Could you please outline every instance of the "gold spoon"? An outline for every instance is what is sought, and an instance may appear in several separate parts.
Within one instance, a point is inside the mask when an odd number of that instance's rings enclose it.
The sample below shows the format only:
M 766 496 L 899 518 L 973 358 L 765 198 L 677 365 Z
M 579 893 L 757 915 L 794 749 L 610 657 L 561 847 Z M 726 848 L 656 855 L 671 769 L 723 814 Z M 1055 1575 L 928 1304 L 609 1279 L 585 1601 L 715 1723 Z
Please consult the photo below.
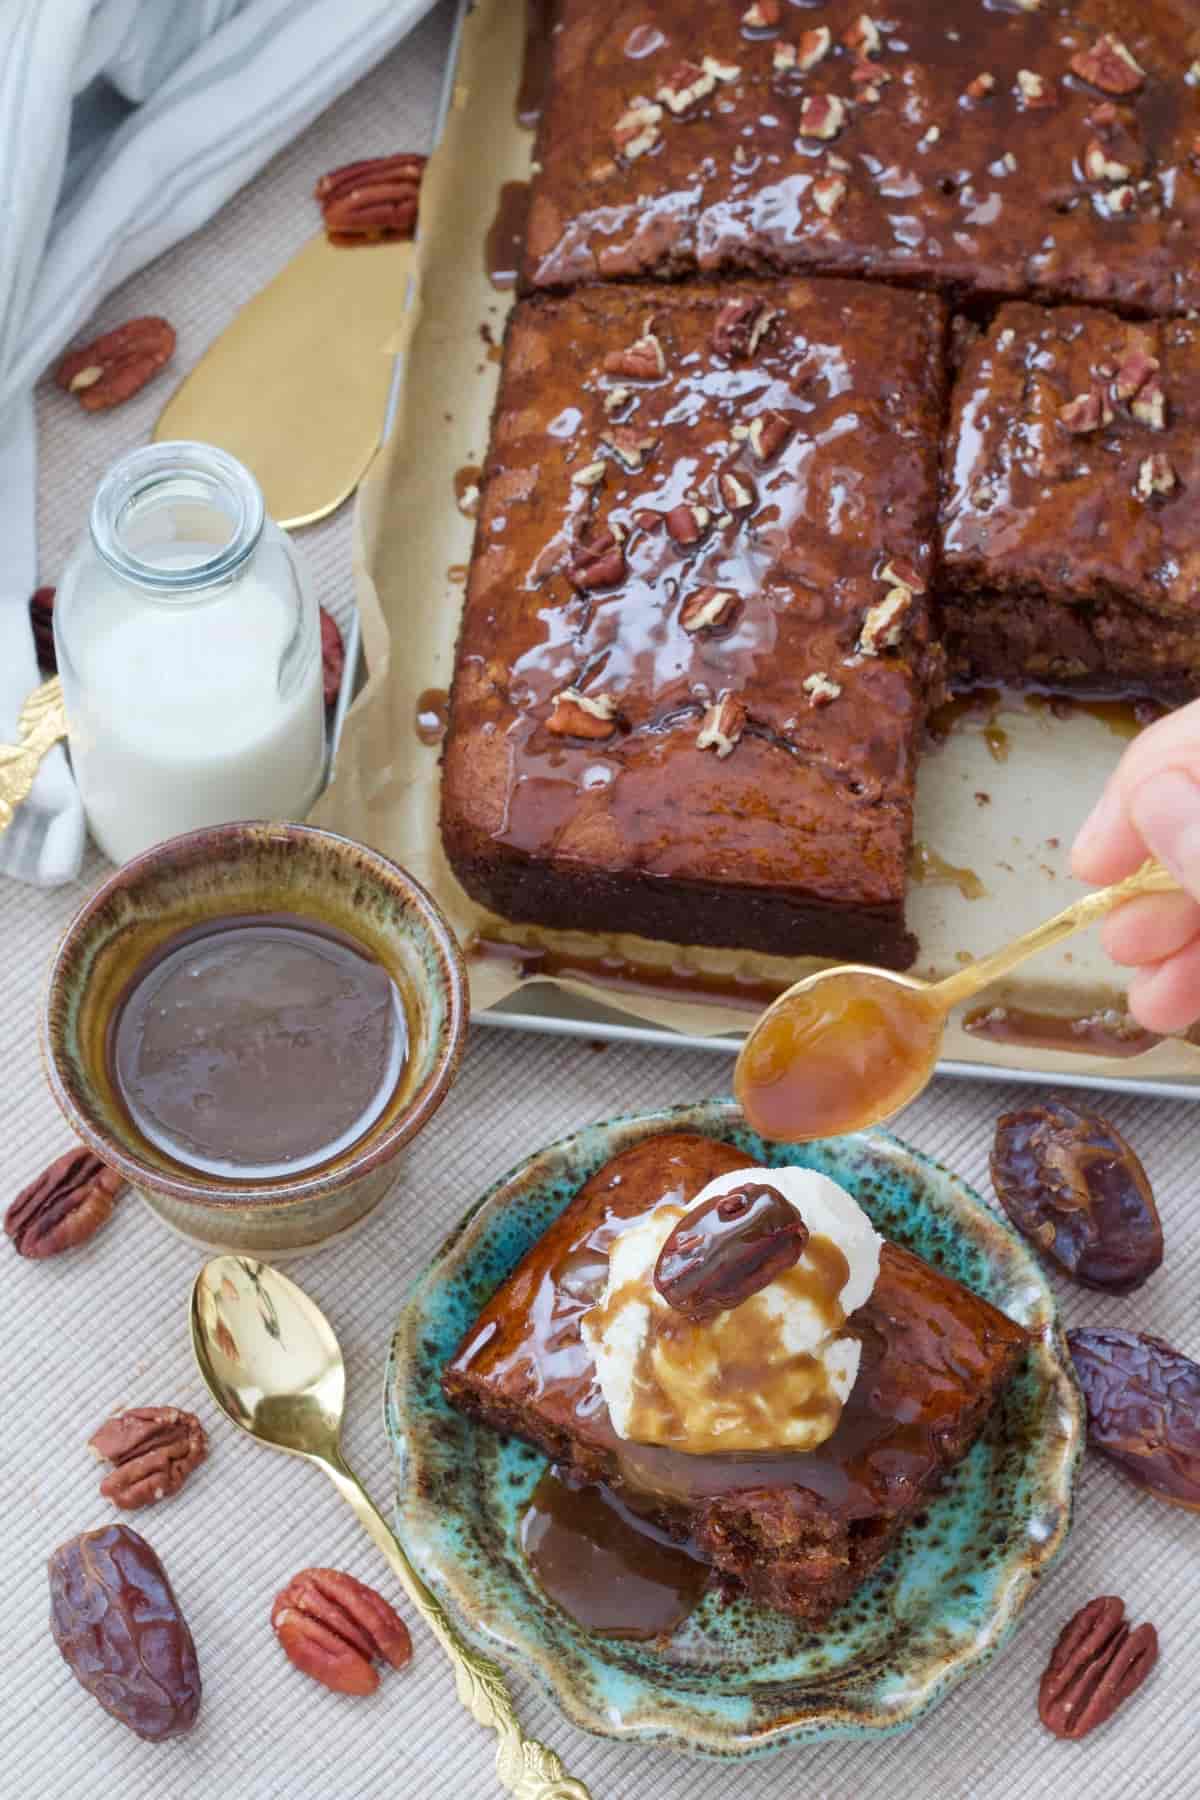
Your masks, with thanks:
M 440 1602 L 426 1586 L 342 1454 L 341 1433 L 345 1396 L 345 1364 L 337 1339 L 324 1314 L 302 1290 L 267 1263 L 225 1254 L 206 1263 L 194 1283 L 190 1313 L 191 1342 L 202 1377 L 223 1413 L 260 1443 L 304 1458 L 326 1472 L 388 1562 L 414 1606 L 452 1663 L 459 1699 L 477 1721 L 497 1733 L 496 1772 L 502 1788 L 520 1800 L 591 1800 L 585 1785 L 566 1776 L 556 1753 L 521 1732 L 501 1668 L 461 1644 Z
M 886 1120 L 920 1093 L 932 1077 L 949 1012 L 1032 956 L 1093 923 L 1132 897 L 1177 890 L 1179 885 L 1163 866 L 1151 859 L 1126 880 L 1087 895 L 1005 947 L 934 984 L 910 976 L 859 965 L 845 965 L 813 974 L 788 988 L 756 1022 L 742 1046 L 735 1066 L 734 1090 L 751 1126 L 765 1138 L 798 1142 L 855 1131 Z
M 18 721 L 19 745 L 0 745 L 0 834 L 11 824 L 18 806 L 28 797 L 42 759 L 57 741 L 67 736 L 67 722 L 60 678 L 56 676 L 35 689 L 22 708 Z

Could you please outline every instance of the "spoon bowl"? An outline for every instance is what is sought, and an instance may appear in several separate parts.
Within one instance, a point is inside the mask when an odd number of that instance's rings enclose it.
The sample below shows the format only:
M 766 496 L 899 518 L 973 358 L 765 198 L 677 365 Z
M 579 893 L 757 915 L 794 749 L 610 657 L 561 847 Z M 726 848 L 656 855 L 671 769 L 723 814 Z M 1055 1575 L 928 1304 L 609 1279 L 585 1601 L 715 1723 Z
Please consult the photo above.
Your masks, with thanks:
M 334 1330 L 318 1306 L 303 1290 L 270 1265 L 245 1256 L 221 1255 L 207 1262 L 195 1280 L 190 1309 L 191 1339 L 199 1370 L 217 1405 L 236 1426 L 266 1446 L 307 1459 L 323 1469 L 389 1563 L 412 1604 L 453 1665 L 459 1699 L 475 1719 L 497 1735 L 496 1774 L 502 1788 L 520 1800 L 590 1800 L 585 1786 L 566 1775 L 556 1754 L 521 1731 L 501 1668 L 462 1644 L 440 1602 L 423 1581 L 340 1451 L 346 1391 L 345 1362 Z

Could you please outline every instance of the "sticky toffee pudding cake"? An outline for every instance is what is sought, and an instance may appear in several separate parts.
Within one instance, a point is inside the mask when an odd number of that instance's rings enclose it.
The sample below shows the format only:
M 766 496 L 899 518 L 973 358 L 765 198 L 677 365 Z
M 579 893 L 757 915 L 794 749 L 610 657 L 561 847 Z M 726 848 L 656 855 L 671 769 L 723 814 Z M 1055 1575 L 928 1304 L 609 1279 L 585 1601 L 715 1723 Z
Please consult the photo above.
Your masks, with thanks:
M 788 282 L 670 288 L 606 287 L 520 305 L 512 318 L 482 493 L 443 756 L 442 836 L 451 864 L 470 895 L 510 919 L 784 953 L 809 953 L 906 966 L 915 952 L 903 918 L 917 744 L 941 664 L 929 646 L 927 606 L 934 528 L 945 314 L 939 299 L 848 282 Z
M 598 7 L 593 0 L 562 0 L 537 151 L 524 269 L 525 287 L 564 288 L 588 281 L 733 270 L 853 274 L 939 289 L 961 297 L 1039 296 L 1113 303 L 1123 310 L 1165 314 L 1200 306 L 1200 81 L 1200 32 L 1190 0 L 950 0 L 897 0 L 865 10 L 859 0 L 800 6 L 785 0 L 634 0 Z
M 1037 682 L 1056 688 L 1143 693 L 1171 703 L 1200 694 L 1200 324 L 1194 320 L 1130 321 L 1094 308 L 1014 303 L 1001 307 L 990 325 L 967 350 L 955 384 L 944 456 L 940 597 L 951 677 L 960 684 Z
M 451 1403 L 501 1433 L 520 1436 L 548 1456 L 568 1483 L 602 1487 L 618 1509 L 707 1562 L 723 1589 L 818 1624 L 854 1592 L 974 1441 L 1028 1342 L 1022 1329 L 981 1298 L 898 1246 L 878 1238 L 852 1197 L 810 1170 L 760 1170 L 728 1143 L 674 1132 L 642 1141 L 598 1169 L 495 1293 L 445 1369 L 443 1387 Z M 714 1315 L 702 1302 L 715 1296 L 736 1303 Z M 688 1283 L 688 1258 L 703 1263 L 703 1281 Z M 799 1231 L 779 1221 L 789 1205 L 801 1219 Z M 713 1449 L 724 1440 L 759 1448 Z

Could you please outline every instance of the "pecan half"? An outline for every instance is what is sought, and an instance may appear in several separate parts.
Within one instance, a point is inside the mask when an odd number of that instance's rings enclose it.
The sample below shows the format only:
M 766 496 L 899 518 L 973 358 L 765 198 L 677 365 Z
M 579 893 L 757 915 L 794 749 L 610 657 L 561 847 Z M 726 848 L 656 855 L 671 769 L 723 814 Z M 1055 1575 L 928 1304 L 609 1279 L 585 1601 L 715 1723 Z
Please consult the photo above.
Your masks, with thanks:
M 373 1663 L 383 1661 L 400 1670 L 412 1659 L 410 1632 L 390 1605 L 379 1593 L 344 1572 L 315 1566 L 298 1573 L 276 1597 L 271 1610 L 271 1624 L 285 1652 L 296 1668 L 336 1692 L 365 1696 L 377 1690 L 380 1680 Z
M 387 240 L 407 240 L 413 237 L 418 219 L 420 187 L 427 157 L 405 153 L 361 160 L 336 168 L 320 178 L 313 192 L 320 203 L 327 237 L 335 244 L 354 244 Z
M 604 740 L 614 735 L 619 725 L 615 702 L 609 694 L 588 695 L 572 687 L 560 691 L 554 698 L 550 715 L 547 721 L 547 729 L 556 736 L 569 736 L 598 741 Z
M 48 1257 L 78 1246 L 89 1240 L 109 1218 L 122 1183 L 120 1176 L 89 1151 L 79 1146 L 59 1157 L 35 1180 L 19 1193 L 6 1211 L 4 1228 L 19 1254 L 34 1259 Z
M 712 346 L 717 353 L 729 358 L 753 356 L 778 315 L 774 310 L 767 307 L 765 300 L 754 297 L 734 297 L 727 301 L 718 315 L 711 338 Z
M 1145 80 L 1145 72 L 1121 40 L 1112 34 L 1103 34 L 1091 48 L 1076 52 L 1070 59 L 1070 69 L 1081 79 L 1104 92 L 1112 94 L 1125 94 L 1137 91 Z
M 1089 1602 L 1067 1623 L 1059 1637 L 1039 1687 L 1038 1708 L 1042 1724 L 1059 1738 L 1078 1740 L 1109 1720 L 1121 1705 L 1142 1685 L 1158 1659 L 1158 1641 L 1154 1626 L 1146 1622 L 1132 1631 L 1125 1619 L 1125 1603 L 1115 1596 L 1101 1596 Z
M 592 536 L 578 539 L 572 547 L 568 569 L 568 576 L 574 586 L 582 591 L 619 582 L 625 574 L 624 550 L 620 540 L 610 528 L 602 528 Z
M 58 672 L 53 630 L 53 612 L 56 590 L 53 586 L 43 586 L 36 589 L 29 602 L 30 619 L 38 665 L 42 671 L 51 674 Z
M 116 407 L 140 391 L 169 359 L 176 348 L 176 331 L 163 317 L 145 316 L 131 320 L 65 356 L 54 377 L 59 388 L 76 395 L 85 411 L 97 411 Z
M 345 652 L 341 631 L 333 617 L 323 606 L 320 611 L 323 695 L 326 706 L 333 706 L 338 699 L 345 663 Z
M 136 1509 L 177 1493 L 187 1478 L 207 1454 L 207 1437 L 196 1415 L 173 1407 L 129 1408 L 106 1421 L 87 1442 L 97 1456 L 115 1466 L 100 1484 L 100 1494 L 124 1509 Z

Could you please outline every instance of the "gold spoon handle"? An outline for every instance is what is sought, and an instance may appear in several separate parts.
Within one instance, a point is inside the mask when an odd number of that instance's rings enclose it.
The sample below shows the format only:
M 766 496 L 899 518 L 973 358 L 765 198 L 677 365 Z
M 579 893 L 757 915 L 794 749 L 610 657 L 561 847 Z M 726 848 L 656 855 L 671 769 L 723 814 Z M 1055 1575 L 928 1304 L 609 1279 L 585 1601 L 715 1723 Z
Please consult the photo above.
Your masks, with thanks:
M 496 1773 L 503 1790 L 521 1800 L 591 1800 L 589 1790 L 580 1782 L 566 1775 L 557 1754 L 536 1740 L 523 1736 L 501 1668 L 490 1660 L 470 1650 L 458 1638 L 442 1606 L 417 1573 L 396 1538 L 352 1470 L 340 1459 L 322 1459 L 322 1466 L 396 1574 L 409 1599 L 447 1655 L 454 1669 L 458 1698 L 479 1724 L 497 1732 Z
M 52 746 L 67 735 L 67 721 L 60 679 L 55 677 L 38 688 L 27 700 L 18 719 L 19 745 L 0 745 L 0 834 L 10 826 L 17 809 L 29 795 L 42 760 Z
M 1151 858 L 1125 880 L 1084 896 L 1058 914 L 1001 949 L 969 965 L 934 985 L 929 991 L 948 1010 L 1006 974 L 1023 961 L 1102 918 L 1128 900 L 1144 894 L 1178 891 L 1180 885 L 1163 865 Z

